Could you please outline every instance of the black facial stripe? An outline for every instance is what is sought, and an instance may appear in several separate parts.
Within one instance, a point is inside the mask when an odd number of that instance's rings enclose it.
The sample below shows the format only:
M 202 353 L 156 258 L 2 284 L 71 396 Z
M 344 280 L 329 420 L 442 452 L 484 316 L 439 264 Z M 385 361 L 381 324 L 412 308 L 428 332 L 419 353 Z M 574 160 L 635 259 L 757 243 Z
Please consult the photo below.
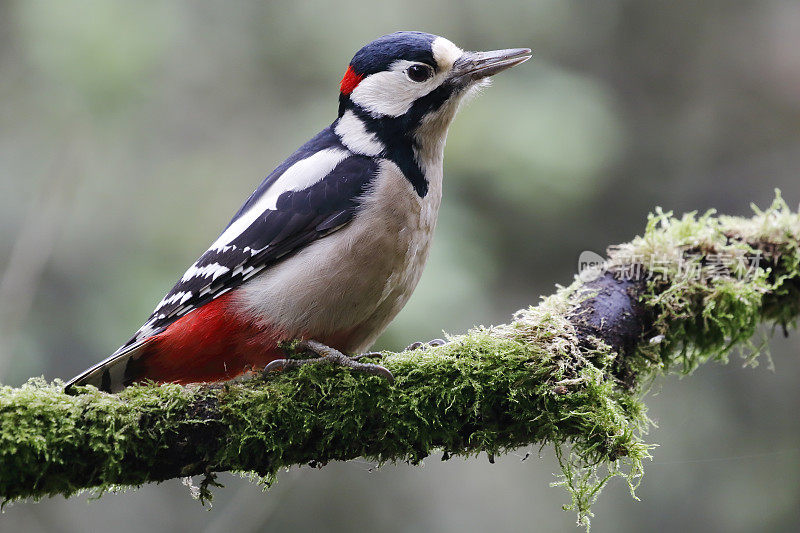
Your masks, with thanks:
M 409 127 L 415 130 L 423 117 L 427 114 L 436 111 L 456 93 L 461 88 L 448 82 L 444 83 L 426 95 L 416 100 L 409 111 L 404 116 L 408 122 Z
M 411 183 L 417 193 L 421 197 L 425 197 L 428 191 L 428 183 L 414 155 L 415 140 L 414 133 L 424 116 L 439 109 L 457 91 L 461 89 L 457 86 L 445 82 L 428 94 L 418 99 L 405 114 L 398 117 L 382 117 L 376 118 L 371 114 L 353 103 L 348 96 L 342 95 L 340 101 L 340 117 L 347 110 L 352 110 L 363 123 L 368 131 L 375 134 L 386 147 L 384 156 L 396 164 Z
M 375 134 L 380 142 L 386 147 L 382 155 L 396 164 L 410 182 L 420 197 L 426 196 L 428 189 L 428 184 L 423 172 L 416 160 L 413 149 L 414 145 L 413 130 L 406 129 L 403 117 L 384 117 L 376 119 L 368 112 L 349 102 L 345 108 L 351 109 L 365 125 L 367 131 Z

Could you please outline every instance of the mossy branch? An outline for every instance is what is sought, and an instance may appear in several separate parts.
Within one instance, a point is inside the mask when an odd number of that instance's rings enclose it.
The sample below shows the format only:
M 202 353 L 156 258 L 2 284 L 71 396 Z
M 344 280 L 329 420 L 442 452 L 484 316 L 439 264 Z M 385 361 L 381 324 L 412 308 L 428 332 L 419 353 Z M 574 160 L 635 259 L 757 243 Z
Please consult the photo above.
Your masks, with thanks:
M 0 494 L 6 501 L 141 484 L 178 477 L 205 475 L 201 496 L 206 496 L 215 471 L 251 472 L 270 484 L 279 468 L 363 457 L 378 462 L 408 461 L 414 465 L 438 449 L 447 456 L 486 453 L 491 457 L 522 446 L 554 444 L 565 474 L 561 483 L 570 489 L 580 520 L 588 520 L 590 504 L 611 475 L 625 475 L 633 490 L 650 447 L 642 439 L 649 423 L 640 396 L 653 377 L 669 370 L 688 372 L 707 359 L 724 359 L 733 347 L 743 347 L 754 354 L 752 338 L 761 322 L 790 326 L 800 311 L 800 218 L 778 197 L 772 207 L 749 218 L 689 214 L 679 219 L 660 212 L 651 216 L 644 235 L 610 250 L 604 274 L 590 281 L 577 280 L 534 307 L 520 311 L 508 325 L 475 329 L 443 346 L 384 356 L 381 362 L 397 377 L 394 383 L 326 365 L 313 365 L 246 381 L 192 387 L 140 385 L 113 396 L 88 387 L 75 397 L 63 394 L 62 383 L 33 379 L 20 388 L 0 387 Z

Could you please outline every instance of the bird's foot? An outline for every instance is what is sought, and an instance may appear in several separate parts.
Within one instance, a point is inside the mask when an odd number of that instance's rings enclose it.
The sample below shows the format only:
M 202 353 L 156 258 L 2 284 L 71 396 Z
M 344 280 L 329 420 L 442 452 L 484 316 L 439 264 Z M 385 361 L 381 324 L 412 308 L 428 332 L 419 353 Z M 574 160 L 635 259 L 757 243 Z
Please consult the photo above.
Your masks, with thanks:
M 442 339 L 434 339 L 426 343 L 419 341 L 413 343 L 406 347 L 404 351 L 412 351 L 426 346 L 435 347 L 440 346 L 446 344 L 446 341 Z
M 307 359 L 278 359 L 270 362 L 264 369 L 263 374 L 273 371 L 299 367 L 308 364 L 330 363 L 348 367 L 360 372 L 385 378 L 390 383 L 394 383 L 394 378 L 391 372 L 386 368 L 377 364 L 359 362 L 358 359 L 365 357 L 382 355 L 378 352 L 368 353 L 353 357 L 349 357 L 341 352 L 322 343 L 312 340 L 305 340 L 298 343 L 296 347 L 296 351 L 309 351 L 318 355 L 319 357 Z

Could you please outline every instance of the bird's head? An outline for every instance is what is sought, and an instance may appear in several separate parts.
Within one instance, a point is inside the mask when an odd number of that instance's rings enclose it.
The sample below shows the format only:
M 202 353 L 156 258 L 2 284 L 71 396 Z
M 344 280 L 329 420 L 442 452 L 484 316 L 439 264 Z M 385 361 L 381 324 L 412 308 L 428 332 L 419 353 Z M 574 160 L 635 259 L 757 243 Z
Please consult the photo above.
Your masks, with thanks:
M 490 76 L 522 63 L 530 58 L 531 50 L 526 48 L 479 52 L 464 51 L 445 38 L 421 32 L 404 31 L 383 36 L 365 46 L 356 53 L 349 65 L 340 86 L 339 129 L 348 135 L 357 150 L 371 156 L 381 147 L 390 149 L 394 142 L 409 142 L 415 145 L 415 151 L 438 150 L 443 146 L 447 128 L 464 97 L 486 83 Z

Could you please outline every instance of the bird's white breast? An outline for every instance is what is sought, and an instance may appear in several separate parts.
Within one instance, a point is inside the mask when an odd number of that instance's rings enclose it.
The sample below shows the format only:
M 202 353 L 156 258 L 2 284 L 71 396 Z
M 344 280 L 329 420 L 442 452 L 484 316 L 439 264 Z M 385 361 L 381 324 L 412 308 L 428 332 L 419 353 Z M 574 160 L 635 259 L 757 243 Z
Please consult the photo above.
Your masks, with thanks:
M 441 199 L 441 159 L 426 167 L 430 190 L 422 199 L 395 164 L 381 159 L 379 171 L 356 216 L 347 226 L 313 243 L 245 283 L 236 293 L 246 313 L 268 327 L 279 329 L 290 337 L 330 338 L 346 331 L 350 332 L 348 344 L 340 348 L 355 353 L 367 349 L 404 305 L 417 285 L 427 259 Z

